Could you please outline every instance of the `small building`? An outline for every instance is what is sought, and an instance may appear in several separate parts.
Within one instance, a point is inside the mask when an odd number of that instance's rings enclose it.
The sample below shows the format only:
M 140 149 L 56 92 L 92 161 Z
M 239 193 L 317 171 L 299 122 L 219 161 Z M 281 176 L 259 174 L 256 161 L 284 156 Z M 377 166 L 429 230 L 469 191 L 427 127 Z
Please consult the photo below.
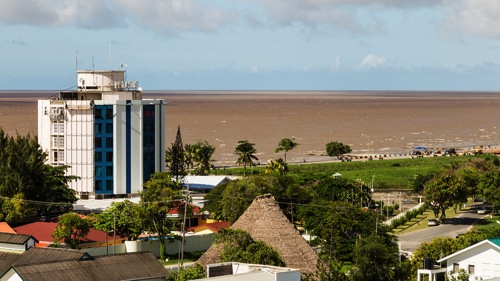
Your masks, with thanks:
M 188 228 L 187 231 L 190 232 L 200 235 L 203 234 L 208 234 L 217 233 L 223 229 L 226 229 L 230 227 L 229 222 L 225 221 L 220 221 L 222 222 L 216 222 L 200 224 L 200 225 Z
M 6 233 L 0 232 L 0 249 L 4 250 L 21 251 L 26 251 L 35 245 L 39 241 L 31 235 L 25 234 L 18 234 Z
M 254 280 L 265 281 L 301 281 L 301 274 L 300 270 L 281 267 L 256 264 L 250 264 L 235 262 L 230 262 L 228 263 L 207 264 L 207 278 L 196 280 L 213 280 L 236 281 Z
M 87 253 L 74 250 L 62 249 L 40 248 L 31 248 L 36 250 L 26 252 L 5 272 L 0 273 L 0 281 L 22 280 L 26 281 L 35 280 L 47 280 L 54 281 L 65 280 L 104 280 L 108 281 L 119 280 L 142 280 L 163 281 L 168 275 L 167 269 L 149 252 L 141 252 L 111 255 L 94 257 Z
M 52 234 L 57 226 L 57 223 L 53 222 L 34 222 L 26 225 L 15 227 L 14 229 L 17 233 L 29 235 L 33 236 L 37 241 L 36 247 L 46 247 L 53 244 Z M 80 248 L 91 248 L 103 246 L 106 246 L 106 238 L 109 246 L 113 244 L 116 239 L 116 244 L 121 244 L 124 239 L 120 236 L 113 237 L 112 235 L 108 235 L 103 231 L 98 230 L 91 228 L 89 232 L 86 237 L 80 240 Z M 65 245 L 62 242 L 61 245 Z
M 456 274 L 462 269 L 469 274 L 471 280 L 488 280 L 494 278 L 500 278 L 500 237 L 484 240 L 471 246 L 447 256 L 437 261 L 440 263 L 446 263 L 446 271 L 450 274 Z

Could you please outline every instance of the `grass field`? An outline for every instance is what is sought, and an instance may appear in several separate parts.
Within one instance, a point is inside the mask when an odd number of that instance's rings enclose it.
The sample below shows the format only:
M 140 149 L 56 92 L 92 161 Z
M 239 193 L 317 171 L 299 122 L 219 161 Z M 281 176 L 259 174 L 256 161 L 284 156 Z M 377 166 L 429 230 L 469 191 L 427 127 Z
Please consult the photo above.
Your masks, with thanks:
M 360 180 L 366 183 L 370 183 L 374 179 L 374 187 L 378 189 L 394 189 L 409 189 L 415 176 L 435 172 L 443 171 L 450 168 L 452 163 L 459 164 L 465 163 L 476 157 L 488 157 L 482 156 L 426 157 L 428 158 L 402 159 L 390 159 L 367 161 L 339 162 L 294 164 L 289 165 L 290 174 L 296 174 L 319 173 L 329 174 L 340 173 L 343 177 L 354 180 Z M 243 168 L 227 168 L 223 171 L 217 169 L 216 174 L 243 175 Z M 259 166 L 255 167 L 247 168 L 247 174 L 263 174 L 265 170 L 265 166 Z

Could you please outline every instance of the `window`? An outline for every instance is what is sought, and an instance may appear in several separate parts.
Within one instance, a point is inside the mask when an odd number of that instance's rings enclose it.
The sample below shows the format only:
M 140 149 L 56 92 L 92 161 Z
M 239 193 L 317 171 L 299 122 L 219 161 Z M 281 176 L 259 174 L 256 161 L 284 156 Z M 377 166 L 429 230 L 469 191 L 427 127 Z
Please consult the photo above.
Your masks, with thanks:
M 113 124 L 108 123 L 107 125 L 106 123 L 106 133 L 109 134 L 113 134 Z
M 95 162 L 102 162 L 102 153 L 100 152 L 95 152 L 95 154 L 94 158 Z
M 95 138 L 95 147 L 99 147 L 98 148 L 102 147 L 102 138 Z
M 59 145 L 59 138 L 57 136 L 53 136 L 55 137 L 52 137 L 52 146 L 54 147 L 58 147 Z
M 106 138 L 106 147 L 113 147 L 113 138 Z
M 468 272 L 470 275 L 474 275 L 475 273 L 475 266 L 473 265 L 468 265 Z
M 106 119 L 112 119 L 113 117 L 113 109 L 111 108 L 107 108 L 106 111 Z
M 113 176 L 113 166 L 106 166 L 106 176 Z
M 100 123 L 96 123 L 95 126 L 95 134 L 100 134 L 102 131 L 102 124 Z
M 64 151 L 59 151 L 59 160 L 60 162 L 64 162 L 65 161 L 65 157 L 63 156 L 65 156 Z
M 102 119 L 102 109 L 96 109 L 95 112 L 95 119 Z
M 112 191 L 113 189 L 113 182 L 112 180 L 108 180 L 107 182 L 106 180 L 106 190 L 108 191 Z
M 459 264 L 457 263 L 453 263 L 453 272 L 458 273 L 459 271 Z
M 95 169 L 95 175 L 96 177 L 101 176 L 102 172 L 102 167 L 100 166 L 96 166 Z
M 59 137 L 59 146 L 57 147 L 64 148 L 64 137 L 60 136 L 62 137 Z
M 98 180 L 100 181 L 95 181 L 95 190 L 98 191 L 102 190 L 102 181 Z
M 54 151 L 53 154 L 53 160 L 54 162 L 58 162 L 59 161 L 58 158 L 58 151 Z
M 65 127 L 64 123 L 60 123 L 59 126 L 59 133 L 64 134 L 65 132 Z
M 59 131 L 58 127 L 58 123 L 53 123 L 53 134 L 57 134 Z
M 112 162 L 113 160 L 113 152 L 106 152 L 106 162 Z

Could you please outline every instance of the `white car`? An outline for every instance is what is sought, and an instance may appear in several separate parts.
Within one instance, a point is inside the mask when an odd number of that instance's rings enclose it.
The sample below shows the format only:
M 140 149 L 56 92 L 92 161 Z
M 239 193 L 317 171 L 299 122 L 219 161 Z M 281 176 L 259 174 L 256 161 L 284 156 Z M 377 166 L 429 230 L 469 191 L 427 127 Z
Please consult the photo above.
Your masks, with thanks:
M 476 212 L 479 214 L 487 214 L 491 212 L 492 210 L 487 208 L 484 208 L 480 209 Z
M 428 222 L 428 226 L 438 226 L 439 224 L 439 220 L 437 219 L 429 219 Z

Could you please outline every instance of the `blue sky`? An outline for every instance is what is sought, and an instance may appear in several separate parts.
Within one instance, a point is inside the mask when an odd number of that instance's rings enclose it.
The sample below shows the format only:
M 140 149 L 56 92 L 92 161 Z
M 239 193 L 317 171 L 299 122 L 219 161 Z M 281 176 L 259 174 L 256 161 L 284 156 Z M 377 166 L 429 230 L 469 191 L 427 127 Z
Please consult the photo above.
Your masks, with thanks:
M 75 69 L 119 69 L 121 64 L 127 64 L 128 80 L 138 80 L 144 90 L 500 90 L 500 1 L 494 0 L 196 0 L 0 0 L 0 90 L 59 90 L 76 86 Z

